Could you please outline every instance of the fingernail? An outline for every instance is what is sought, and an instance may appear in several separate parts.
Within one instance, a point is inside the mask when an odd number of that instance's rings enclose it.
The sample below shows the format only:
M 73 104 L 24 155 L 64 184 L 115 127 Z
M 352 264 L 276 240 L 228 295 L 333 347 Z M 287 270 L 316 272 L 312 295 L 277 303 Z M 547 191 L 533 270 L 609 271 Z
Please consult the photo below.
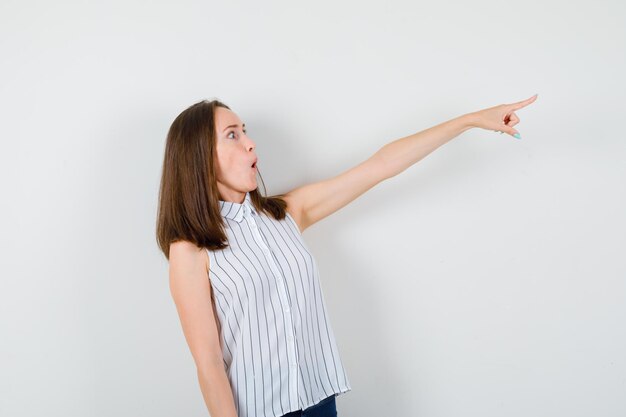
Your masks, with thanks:
M 519 133 L 514 133 L 516 134 L 512 135 L 518 139 L 521 139 L 521 137 Z

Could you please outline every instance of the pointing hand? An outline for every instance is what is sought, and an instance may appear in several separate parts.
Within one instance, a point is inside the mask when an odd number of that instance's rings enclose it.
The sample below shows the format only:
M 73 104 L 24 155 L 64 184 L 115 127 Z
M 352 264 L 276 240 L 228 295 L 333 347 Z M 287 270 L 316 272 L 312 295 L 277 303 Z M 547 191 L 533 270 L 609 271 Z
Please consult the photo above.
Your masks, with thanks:
M 521 121 L 514 112 L 534 102 L 538 95 L 536 94 L 525 100 L 510 104 L 501 104 L 496 106 L 471 113 L 474 127 L 497 131 L 501 133 L 505 132 L 521 140 L 519 132 L 512 127 Z

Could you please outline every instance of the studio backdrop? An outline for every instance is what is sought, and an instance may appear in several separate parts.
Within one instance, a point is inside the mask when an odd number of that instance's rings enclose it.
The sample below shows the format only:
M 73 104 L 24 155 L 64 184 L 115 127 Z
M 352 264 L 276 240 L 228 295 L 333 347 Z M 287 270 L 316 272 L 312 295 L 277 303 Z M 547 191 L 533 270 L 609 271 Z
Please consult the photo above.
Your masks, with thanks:
M 0 90 L 2 213 L 0 304 L 0 415 L 10 417 L 208 416 L 168 285 L 168 264 L 156 244 L 156 209 L 167 128 L 182 110 L 201 99 L 224 101 L 246 124 L 248 135 L 256 142 L 262 195 L 277 195 L 301 185 L 333 177 L 365 160 L 385 144 L 466 113 L 539 95 L 535 103 L 519 112 L 521 139 L 476 128 L 463 133 L 397 176 L 385 180 L 343 208 L 304 231 L 303 236 L 319 266 L 322 288 L 352 390 L 336 398 L 339 416 L 493 417 L 626 415 L 626 142 L 624 134 L 626 6 L 618 0 L 592 2 L 536 1 L 357 2 L 123 1 L 25 1 L 3 1 L 0 7 Z

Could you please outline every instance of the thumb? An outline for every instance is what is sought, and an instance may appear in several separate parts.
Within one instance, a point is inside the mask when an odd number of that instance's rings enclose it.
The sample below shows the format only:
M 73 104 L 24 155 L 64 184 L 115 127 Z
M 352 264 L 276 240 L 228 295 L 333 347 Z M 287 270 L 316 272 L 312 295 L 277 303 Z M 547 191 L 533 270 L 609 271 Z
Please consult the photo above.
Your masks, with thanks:
M 511 127 L 507 127 L 502 127 L 502 130 L 512 136 L 518 139 L 521 139 L 521 136 L 517 130 Z
M 504 123 L 500 125 L 500 131 L 506 133 L 519 139 L 520 137 L 519 132 L 511 126 L 508 125 Z

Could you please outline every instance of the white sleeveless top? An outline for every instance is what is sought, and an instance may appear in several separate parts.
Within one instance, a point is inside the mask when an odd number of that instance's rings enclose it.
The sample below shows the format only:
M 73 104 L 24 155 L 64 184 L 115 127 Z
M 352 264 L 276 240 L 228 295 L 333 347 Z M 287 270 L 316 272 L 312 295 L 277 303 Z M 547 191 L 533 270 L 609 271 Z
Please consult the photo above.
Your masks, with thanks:
M 330 396 L 350 391 L 351 387 L 343 365 L 326 308 L 315 260 L 304 241 L 296 223 L 288 213 L 285 219 L 278 221 L 264 213 L 258 213 L 251 202 L 250 196 L 247 192 L 243 204 L 219 200 L 220 210 L 226 224 L 229 247 L 223 250 L 209 250 L 209 277 L 216 309 L 224 363 L 233 393 L 238 417 L 278 417 L 293 411 L 307 408 Z

